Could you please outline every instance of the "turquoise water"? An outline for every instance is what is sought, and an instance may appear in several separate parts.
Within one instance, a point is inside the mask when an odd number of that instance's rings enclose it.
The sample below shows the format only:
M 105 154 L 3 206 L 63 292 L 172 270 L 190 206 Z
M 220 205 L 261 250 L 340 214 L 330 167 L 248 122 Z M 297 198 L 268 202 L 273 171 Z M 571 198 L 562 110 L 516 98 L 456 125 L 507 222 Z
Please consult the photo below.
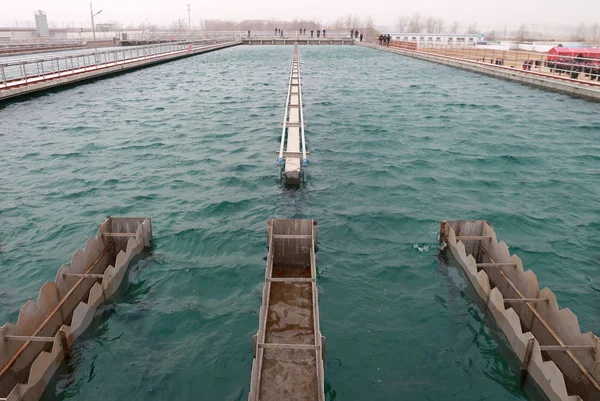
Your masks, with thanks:
M 318 279 L 322 330 L 327 337 L 326 386 L 327 400 L 464 399 L 501 400 L 536 399 L 518 388 L 518 365 L 474 299 L 461 273 L 438 257 L 437 236 L 440 219 L 485 219 L 537 275 L 541 286 L 553 288 L 561 306 L 572 308 L 584 329 L 600 333 L 597 315 L 600 222 L 598 216 L 600 157 L 598 104 L 412 59 L 358 47 L 301 47 L 308 146 L 312 154 L 306 187 L 296 191 L 278 187 L 275 161 L 292 47 L 237 47 L 157 66 L 2 106 L 0 124 L 0 321 L 16 321 L 19 307 L 39 290 L 87 239 L 107 215 L 151 216 L 153 221 L 155 249 L 131 269 L 131 286 L 100 311 L 94 325 L 76 345 L 72 363 L 62 368 L 43 400 L 247 400 L 252 357 L 251 338 L 257 329 L 266 254 L 266 223 L 270 217 L 310 217 L 319 220 Z

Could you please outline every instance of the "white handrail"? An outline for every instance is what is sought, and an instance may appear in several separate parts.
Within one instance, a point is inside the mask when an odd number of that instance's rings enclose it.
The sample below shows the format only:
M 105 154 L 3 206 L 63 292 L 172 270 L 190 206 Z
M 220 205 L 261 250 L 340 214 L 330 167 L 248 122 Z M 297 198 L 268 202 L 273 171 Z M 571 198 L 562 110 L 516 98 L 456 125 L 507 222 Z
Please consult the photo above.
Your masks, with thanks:
M 295 49 L 290 68 L 289 81 L 288 86 L 288 90 L 286 100 L 284 116 L 279 154 L 278 163 L 280 166 L 283 165 L 283 152 L 285 137 L 285 132 L 287 127 L 287 123 L 288 109 L 290 97 L 293 67 L 295 56 L 296 51 Z
M 74 70 L 83 69 L 101 64 L 116 63 L 126 63 L 142 57 L 155 56 L 172 52 L 188 51 L 200 48 L 209 48 L 220 43 L 226 42 L 231 39 L 215 39 L 190 42 L 172 42 L 141 46 L 124 47 L 118 50 L 93 51 L 83 50 L 78 54 L 67 54 L 56 56 L 42 56 L 6 61 L 0 61 L 0 89 L 22 84 L 20 81 L 32 79 L 44 79 L 50 74 L 60 75 L 73 73 Z
M 303 157 L 302 164 L 305 168 L 307 165 L 306 147 L 305 142 L 305 134 L 304 127 L 303 110 L 302 89 L 301 78 L 300 59 L 299 52 L 297 56 L 298 68 L 298 85 L 299 99 L 300 121 L 300 125 L 302 145 L 302 155 Z M 296 46 L 296 52 L 297 50 L 297 44 Z

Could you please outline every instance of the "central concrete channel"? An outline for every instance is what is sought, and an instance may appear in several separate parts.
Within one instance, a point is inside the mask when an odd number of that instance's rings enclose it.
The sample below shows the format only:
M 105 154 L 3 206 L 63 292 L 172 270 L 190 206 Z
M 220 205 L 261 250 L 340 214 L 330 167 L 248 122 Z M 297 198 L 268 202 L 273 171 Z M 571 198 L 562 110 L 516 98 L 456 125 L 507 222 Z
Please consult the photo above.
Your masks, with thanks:
M 318 224 L 316 220 L 308 219 L 273 219 L 268 222 L 268 254 L 258 332 L 253 338 L 253 359 L 249 401 L 324 401 L 324 346 L 325 338 L 321 336 L 316 279 L 317 273 L 315 256 Z
M 299 185 L 302 178 L 306 176 L 307 156 L 305 140 L 302 94 L 300 68 L 300 60 L 298 46 L 296 45 L 294 50 L 288 83 L 288 87 L 280 147 L 278 155 L 278 164 L 284 167 L 285 174 L 284 175 L 286 185 Z

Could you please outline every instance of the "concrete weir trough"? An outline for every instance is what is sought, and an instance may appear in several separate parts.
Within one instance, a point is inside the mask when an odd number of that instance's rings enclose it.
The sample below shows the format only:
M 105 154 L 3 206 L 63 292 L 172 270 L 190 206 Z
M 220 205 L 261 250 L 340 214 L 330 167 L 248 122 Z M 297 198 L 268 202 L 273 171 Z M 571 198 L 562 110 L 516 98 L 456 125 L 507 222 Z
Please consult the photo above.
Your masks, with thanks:
M 300 60 L 298 46 L 295 46 L 290 71 L 284 118 L 283 123 L 280 147 L 278 154 L 278 164 L 284 167 L 284 176 L 286 185 L 299 185 L 304 175 L 305 179 L 308 153 L 306 151 L 303 108 L 302 97 L 302 89 L 300 69 Z
M 315 250 L 318 224 L 315 220 L 305 219 L 275 219 L 268 222 L 268 252 L 262 300 L 259 316 L 259 330 L 253 338 L 253 359 L 249 401 L 324 401 L 324 339 L 320 331 L 318 300 L 316 281 L 316 267 Z
M 581 333 L 577 318 L 569 309 L 559 309 L 555 295 L 549 288 L 539 289 L 536 275 L 530 270 L 525 271 L 521 259 L 515 255 L 511 255 L 505 241 L 497 242 L 496 233 L 487 222 L 479 220 L 467 221 L 442 221 L 440 231 L 440 238 L 463 271 L 477 293 L 486 304 L 499 327 L 522 363 L 521 370 L 522 382 L 530 376 L 551 401 L 565 400 L 572 401 L 582 400 L 587 401 L 600 400 L 600 341 L 592 332 Z
M 90 324 L 98 307 L 116 292 L 124 278 L 129 264 L 134 257 L 146 247 L 152 247 L 152 227 L 150 218 L 113 218 L 109 217 L 100 225 L 96 237 L 89 238 L 83 250 L 78 250 L 73 256 L 70 265 L 64 265 L 59 268 L 54 282 L 48 281 L 41 287 L 37 301 L 29 301 L 23 305 L 20 311 L 17 324 L 7 323 L 0 328 L 0 400 L 13 401 L 37 401 L 42 395 L 47 385 L 64 359 L 69 357 L 69 350 L 74 341 L 83 333 Z

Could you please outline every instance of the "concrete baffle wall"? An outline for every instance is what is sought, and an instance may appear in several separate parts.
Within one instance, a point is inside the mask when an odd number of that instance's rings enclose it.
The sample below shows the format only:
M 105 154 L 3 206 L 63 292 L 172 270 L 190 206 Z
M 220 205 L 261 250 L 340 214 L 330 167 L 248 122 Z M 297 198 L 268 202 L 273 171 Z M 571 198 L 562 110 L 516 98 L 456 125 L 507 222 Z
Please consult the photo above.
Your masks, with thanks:
M 7 323 L 0 328 L 0 398 L 5 398 L 9 401 L 35 401 L 39 399 L 73 343 L 85 330 L 91 322 L 98 306 L 111 297 L 120 286 L 130 261 L 146 247 L 152 247 L 152 227 L 150 218 L 113 218 L 109 217 L 101 224 L 96 236 L 87 240 L 84 250 L 77 250 L 73 256 L 70 265 L 64 265 L 59 268 L 54 282 L 47 281 L 40 290 L 37 301 L 27 301 L 22 307 L 16 324 Z M 8 339 L 4 336 L 53 337 L 53 341 L 42 342 Z M 67 275 L 70 274 L 83 274 L 92 275 L 85 277 Z
M 534 339 L 528 370 L 529 374 L 550 400 L 598 400 L 598 382 L 600 378 L 599 341 L 593 333 L 581 333 L 576 316 L 568 309 L 559 309 L 555 296 L 549 288 L 539 289 L 536 275 L 530 270 L 525 271 L 521 260 L 518 256 L 510 254 L 509 249 L 504 241 L 498 242 L 493 228 L 486 221 L 444 221 L 441 226 L 440 237 L 466 275 L 476 292 L 485 302 L 518 358 L 524 360 L 529 339 Z M 567 351 L 542 351 L 540 347 L 549 345 L 588 346 L 589 348 L 572 349 Z M 508 299 L 526 298 L 546 298 L 537 302 L 504 302 Z M 542 358 L 542 352 L 546 353 L 547 358 Z

